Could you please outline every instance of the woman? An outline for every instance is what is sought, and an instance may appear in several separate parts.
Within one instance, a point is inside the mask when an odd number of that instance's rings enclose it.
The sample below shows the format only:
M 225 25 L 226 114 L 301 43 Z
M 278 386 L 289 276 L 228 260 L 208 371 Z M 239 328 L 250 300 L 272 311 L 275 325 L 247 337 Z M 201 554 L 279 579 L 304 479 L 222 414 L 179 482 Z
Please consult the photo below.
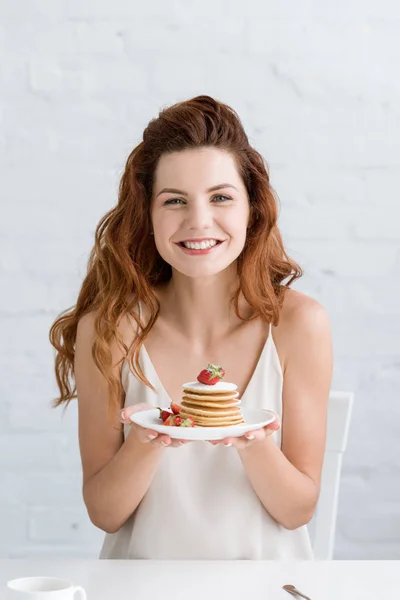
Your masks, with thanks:
M 166 108 L 145 129 L 142 142 L 130 153 L 120 184 L 118 204 L 99 223 L 87 273 L 75 307 L 61 315 L 51 328 L 50 339 L 57 351 L 56 372 L 60 393 L 56 406 L 77 396 L 79 411 L 79 440 L 83 471 L 83 497 L 92 523 L 106 532 L 100 558 L 201 559 L 313 559 L 306 523 L 312 518 L 318 498 L 326 435 L 327 402 L 332 375 L 332 356 L 329 320 L 320 303 L 288 286 L 303 273 L 286 254 L 277 225 L 277 205 L 262 156 L 251 147 L 236 112 L 206 95 Z M 181 383 L 192 380 L 210 362 L 225 368 L 225 380 L 237 383 L 243 406 L 273 409 L 278 417 L 271 425 L 238 438 L 227 438 L 214 442 L 179 442 L 132 424 L 129 417 L 133 412 L 181 400 Z

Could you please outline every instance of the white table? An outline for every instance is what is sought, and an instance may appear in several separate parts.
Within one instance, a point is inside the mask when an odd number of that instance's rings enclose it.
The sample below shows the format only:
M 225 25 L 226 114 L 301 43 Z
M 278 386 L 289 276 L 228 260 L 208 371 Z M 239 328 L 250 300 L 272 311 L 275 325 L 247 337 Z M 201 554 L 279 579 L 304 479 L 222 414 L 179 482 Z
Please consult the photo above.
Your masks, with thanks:
M 252 597 L 261 600 L 289 600 L 293 597 L 281 589 L 284 584 L 293 584 L 313 600 L 386 600 L 400 598 L 400 561 L 348 561 L 279 563 L 270 561 L 159 561 L 48 559 L 34 559 L 0 560 L 0 598 L 4 598 L 4 586 L 6 581 L 12 578 L 27 576 L 44 575 L 70 579 L 75 585 L 81 585 L 87 590 L 88 600 L 202 600 L 247 600 Z

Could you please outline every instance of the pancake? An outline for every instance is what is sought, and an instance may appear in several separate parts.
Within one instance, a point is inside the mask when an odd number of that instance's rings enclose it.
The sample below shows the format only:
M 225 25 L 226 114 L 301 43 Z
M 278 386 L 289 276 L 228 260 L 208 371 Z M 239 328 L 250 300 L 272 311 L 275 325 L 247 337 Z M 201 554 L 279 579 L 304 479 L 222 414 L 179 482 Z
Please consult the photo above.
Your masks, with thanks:
M 219 380 L 214 384 L 205 384 L 198 381 L 189 382 L 182 385 L 183 390 L 182 397 L 180 415 L 184 418 L 191 417 L 195 425 L 205 427 L 224 427 L 239 424 L 244 422 L 239 406 L 241 402 L 239 398 L 238 388 L 236 384 Z
M 220 402 L 231 400 L 237 398 L 240 394 L 237 392 L 233 392 L 229 394 L 223 393 L 225 394 L 213 394 L 209 393 L 208 395 L 204 394 L 197 394 L 183 390 L 183 397 L 189 399 L 198 400 L 202 402 L 212 401 L 213 402 L 217 401 Z
M 183 418 L 192 417 L 195 425 L 207 427 L 208 426 L 228 426 L 238 424 L 244 422 L 240 409 L 240 401 L 235 398 L 221 401 L 214 399 L 214 401 L 203 401 L 202 397 L 192 398 L 188 399 L 185 395 L 182 400 L 180 413 Z
M 237 391 L 237 385 L 232 383 L 224 382 L 220 381 L 213 385 L 209 385 L 203 384 L 199 382 L 191 382 L 183 384 L 182 387 L 184 391 L 193 392 L 197 394 L 204 394 L 209 395 L 211 391 L 213 396 L 218 393 L 227 392 L 233 392 Z
M 198 425 L 206 427 L 209 426 L 228 426 L 242 423 L 244 422 L 243 418 L 241 414 L 238 415 L 207 417 L 196 415 L 191 414 L 193 413 L 188 413 L 183 409 L 180 414 L 181 414 L 183 418 L 192 417 L 194 421 L 195 425 Z
M 244 422 L 242 419 L 238 419 L 235 421 L 226 421 L 218 420 L 212 421 L 206 420 L 208 421 L 198 418 L 194 418 L 193 416 L 194 424 L 195 426 L 206 427 L 229 427 L 242 424 Z
M 181 414 L 183 411 L 188 412 L 193 416 L 196 415 L 207 417 L 211 417 L 231 416 L 233 417 L 241 414 L 238 407 L 226 408 L 202 408 L 186 406 L 183 402 L 182 407 Z
M 213 408 L 229 408 L 234 407 L 240 405 L 241 400 L 226 400 L 219 402 L 213 401 L 209 401 L 203 402 L 200 400 L 194 399 L 190 399 L 189 400 L 187 396 L 183 396 L 181 404 L 185 406 L 196 408 L 196 407 Z

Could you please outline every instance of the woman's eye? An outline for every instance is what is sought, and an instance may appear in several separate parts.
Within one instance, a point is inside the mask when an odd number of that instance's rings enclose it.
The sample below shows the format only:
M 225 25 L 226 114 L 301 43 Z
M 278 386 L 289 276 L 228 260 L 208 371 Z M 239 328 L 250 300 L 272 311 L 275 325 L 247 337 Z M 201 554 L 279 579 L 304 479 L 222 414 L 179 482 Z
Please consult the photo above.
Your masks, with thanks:
M 215 195 L 213 199 L 217 199 L 218 198 L 223 200 L 222 201 L 230 200 L 231 200 L 231 198 L 227 196 L 223 195 L 217 195 L 216 197 Z M 218 200 L 218 202 L 222 202 L 221 201 L 221 200 Z
M 182 199 L 177 198 L 173 198 L 168 200 L 163 204 L 165 205 L 169 205 L 178 203 L 182 202 Z
M 219 202 L 217 203 L 223 202 L 229 200 L 233 199 L 232 198 L 228 196 L 219 194 L 213 197 L 212 200 Z M 164 205 L 177 205 L 185 201 L 179 198 L 172 198 L 165 201 Z

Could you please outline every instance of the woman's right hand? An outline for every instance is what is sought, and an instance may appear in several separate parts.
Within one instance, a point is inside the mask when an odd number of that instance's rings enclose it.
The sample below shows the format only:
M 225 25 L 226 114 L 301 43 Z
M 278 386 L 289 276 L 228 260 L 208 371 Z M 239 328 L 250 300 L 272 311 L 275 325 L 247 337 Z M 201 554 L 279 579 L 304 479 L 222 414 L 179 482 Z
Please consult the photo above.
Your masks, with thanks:
M 139 403 L 137 404 L 125 407 L 121 412 L 121 423 L 130 425 L 131 431 L 129 435 L 133 434 L 142 443 L 149 443 L 159 445 L 166 447 L 180 447 L 189 442 L 185 440 L 176 440 L 165 434 L 159 433 L 151 429 L 147 429 L 132 422 L 129 417 L 133 414 L 140 411 L 154 409 L 153 405 L 146 403 Z

